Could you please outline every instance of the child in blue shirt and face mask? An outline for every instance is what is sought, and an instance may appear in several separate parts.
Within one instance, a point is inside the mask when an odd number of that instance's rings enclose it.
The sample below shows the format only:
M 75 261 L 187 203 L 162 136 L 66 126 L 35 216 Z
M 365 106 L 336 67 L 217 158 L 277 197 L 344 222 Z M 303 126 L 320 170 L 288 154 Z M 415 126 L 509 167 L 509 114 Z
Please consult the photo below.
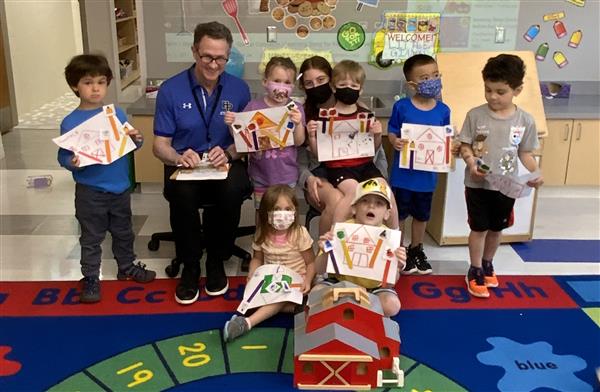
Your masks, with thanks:
M 397 101 L 394 105 L 392 114 L 388 123 L 388 136 L 391 144 L 395 150 L 390 181 L 397 204 L 400 229 L 404 234 L 404 222 L 409 215 L 413 217 L 411 228 L 411 241 L 408 249 L 406 266 L 403 274 L 430 274 L 432 270 L 423 249 L 423 241 L 426 225 L 430 217 L 431 203 L 437 180 L 437 173 L 417 170 L 400 168 L 398 163 L 399 155 L 406 141 L 400 137 L 400 132 L 404 123 L 438 126 L 448 125 L 450 121 L 450 109 L 443 103 L 439 99 L 442 87 L 441 78 L 436 61 L 430 55 L 418 54 L 407 59 L 403 67 L 407 87 L 412 96 Z

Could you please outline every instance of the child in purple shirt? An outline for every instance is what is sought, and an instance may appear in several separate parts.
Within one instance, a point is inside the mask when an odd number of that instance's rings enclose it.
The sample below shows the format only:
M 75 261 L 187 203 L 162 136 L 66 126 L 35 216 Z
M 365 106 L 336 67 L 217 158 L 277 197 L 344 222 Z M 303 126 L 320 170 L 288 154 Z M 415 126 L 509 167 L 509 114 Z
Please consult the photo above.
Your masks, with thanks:
M 255 206 L 257 210 L 262 196 L 269 186 L 279 184 L 286 184 L 293 188 L 298 180 L 297 146 L 301 146 L 305 140 L 305 118 L 302 105 L 296 102 L 297 109 L 291 110 L 289 119 L 295 124 L 294 137 L 294 145 L 279 149 L 273 149 L 249 153 L 249 163 L 248 172 L 254 186 L 254 195 Z M 289 57 L 274 57 L 266 64 L 263 82 L 266 92 L 264 97 L 250 101 L 243 111 L 251 111 L 286 105 L 289 101 L 296 77 L 297 70 L 295 65 Z M 235 119 L 235 113 L 227 112 L 224 117 L 226 124 L 231 125 Z

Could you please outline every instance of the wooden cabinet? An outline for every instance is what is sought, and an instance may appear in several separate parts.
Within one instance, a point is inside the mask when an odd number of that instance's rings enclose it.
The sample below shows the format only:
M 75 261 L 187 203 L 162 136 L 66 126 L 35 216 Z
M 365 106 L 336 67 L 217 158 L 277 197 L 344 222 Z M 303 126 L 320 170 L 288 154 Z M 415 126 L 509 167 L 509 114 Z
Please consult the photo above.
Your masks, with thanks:
M 119 68 L 117 68 L 120 82 L 120 90 L 124 89 L 135 81 L 140 78 L 140 61 L 138 41 L 138 29 L 137 12 L 135 0 L 114 0 L 115 19 L 114 19 L 117 57 Z
M 139 183 L 150 182 L 163 183 L 164 171 L 162 162 L 153 155 L 153 141 L 154 137 L 153 130 L 153 115 L 135 115 L 130 117 L 130 123 L 141 132 L 144 138 L 144 145 L 134 154 L 135 164 L 135 181 Z
M 542 142 L 543 150 L 541 162 L 545 183 L 549 185 L 600 185 L 600 120 L 553 119 L 547 121 L 549 134 Z

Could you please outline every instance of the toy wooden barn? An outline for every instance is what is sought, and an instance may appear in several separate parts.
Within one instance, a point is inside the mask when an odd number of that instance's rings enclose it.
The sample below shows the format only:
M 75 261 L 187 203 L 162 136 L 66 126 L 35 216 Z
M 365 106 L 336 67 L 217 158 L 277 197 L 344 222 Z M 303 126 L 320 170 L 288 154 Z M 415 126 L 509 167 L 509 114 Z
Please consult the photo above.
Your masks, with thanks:
M 295 316 L 294 365 L 294 385 L 300 389 L 355 390 L 366 390 L 383 386 L 404 386 L 404 375 L 399 366 L 400 345 L 399 326 L 395 321 L 383 316 L 380 302 L 377 296 L 369 293 L 363 288 L 348 282 L 340 282 L 335 285 L 312 292 L 309 296 L 307 310 Z

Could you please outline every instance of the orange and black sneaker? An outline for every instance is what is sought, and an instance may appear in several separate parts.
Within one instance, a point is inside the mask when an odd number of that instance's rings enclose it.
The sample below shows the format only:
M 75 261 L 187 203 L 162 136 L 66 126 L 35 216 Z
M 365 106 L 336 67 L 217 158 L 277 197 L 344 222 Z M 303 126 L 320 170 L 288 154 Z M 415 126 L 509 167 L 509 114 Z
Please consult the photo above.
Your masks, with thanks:
M 484 279 L 486 287 L 490 287 L 494 288 L 499 286 L 498 280 L 496 274 L 495 274 L 493 265 L 491 261 L 483 260 L 482 262 L 482 266 L 484 277 Z
M 469 293 L 473 296 L 481 298 L 488 298 L 490 294 L 486 286 L 483 272 L 482 268 L 479 268 L 471 266 L 465 279 Z

